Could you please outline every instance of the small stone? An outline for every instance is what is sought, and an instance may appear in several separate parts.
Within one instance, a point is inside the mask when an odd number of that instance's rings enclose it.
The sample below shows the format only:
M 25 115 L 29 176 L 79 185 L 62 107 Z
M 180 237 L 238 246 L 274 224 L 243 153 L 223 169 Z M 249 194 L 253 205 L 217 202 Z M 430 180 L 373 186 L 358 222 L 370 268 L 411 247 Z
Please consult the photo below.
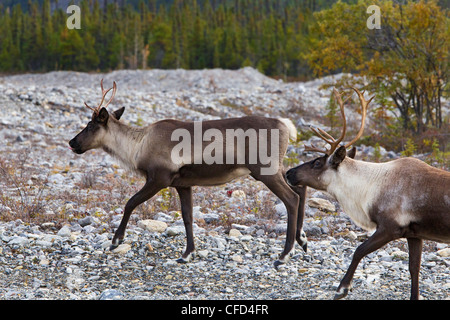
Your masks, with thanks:
M 355 232 L 353 231 L 349 231 L 344 237 L 350 240 L 356 240 L 357 238 L 357 236 Z
M 44 230 L 45 229 L 51 228 L 55 226 L 55 223 L 51 222 L 44 222 L 46 223 L 42 223 L 41 226 Z
M 239 238 L 241 239 L 239 240 L 244 241 L 250 241 L 254 238 L 250 235 L 245 235 Z
M 308 269 L 306 268 L 300 268 L 298 271 L 298 273 L 304 273 L 308 272 Z
M 330 201 L 320 198 L 309 198 L 308 201 L 308 205 L 311 207 L 316 208 L 327 211 L 331 212 L 335 212 L 336 210 L 335 205 L 330 202 Z
M 443 249 L 442 249 L 436 252 L 436 254 L 442 257 L 450 257 L 450 248 L 445 248 Z
M 241 255 L 233 255 L 232 260 L 238 263 L 242 263 L 243 261 L 243 259 Z
M 131 245 L 126 243 L 122 243 L 124 244 L 121 244 L 116 248 L 113 250 L 112 251 L 113 253 L 118 254 L 124 254 L 131 250 Z
M 408 260 L 409 256 L 410 255 L 406 252 L 402 251 L 398 250 L 400 251 L 391 252 L 393 253 L 391 254 L 394 258 L 402 260 Z
M 181 234 L 182 234 L 186 231 L 185 230 L 184 226 L 171 226 L 166 229 L 166 234 L 169 236 L 175 236 Z
M 197 250 L 197 255 L 198 253 L 199 257 L 203 258 L 207 258 L 209 251 L 207 250 L 199 250 L 198 252 Z
M 235 229 L 231 229 L 229 232 L 229 236 L 232 237 L 238 237 L 242 236 L 241 232 L 239 230 Z
M 58 232 L 57 235 L 61 237 L 69 238 L 71 235 L 72 234 L 68 225 L 64 225 Z
M 124 294 L 121 291 L 113 289 L 108 289 L 104 291 L 100 294 L 99 300 L 121 300 L 124 298 Z
M 168 227 L 167 223 L 162 221 L 161 221 L 149 219 L 145 220 L 142 220 L 138 222 L 138 227 L 147 230 L 151 232 L 156 232 L 161 233 L 165 231 Z
M 234 190 L 233 192 L 232 190 L 231 197 L 234 198 L 245 200 L 246 199 L 246 195 L 244 191 L 242 190 Z
M 78 224 L 82 227 L 88 226 L 88 225 L 92 224 L 92 220 L 90 216 L 87 216 L 87 217 L 79 219 L 78 222 Z
M 23 246 L 27 246 L 29 243 L 29 239 L 25 237 L 17 236 L 15 236 L 11 238 L 11 240 L 7 243 L 10 245 L 17 245 L 22 247 Z

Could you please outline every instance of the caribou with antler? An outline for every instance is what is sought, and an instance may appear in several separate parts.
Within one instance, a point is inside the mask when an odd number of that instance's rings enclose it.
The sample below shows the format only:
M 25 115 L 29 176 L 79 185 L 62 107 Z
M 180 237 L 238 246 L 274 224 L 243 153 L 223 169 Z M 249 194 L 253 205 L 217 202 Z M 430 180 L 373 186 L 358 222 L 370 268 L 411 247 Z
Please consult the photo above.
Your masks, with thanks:
M 355 138 L 343 146 L 339 146 L 346 134 L 346 124 L 342 94 L 334 90 L 334 94 L 339 104 L 344 123 L 341 136 L 337 140 L 321 129 L 312 129 L 320 138 L 330 145 L 330 149 L 319 148 L 313 145 L 305 147 L 305 151 L 317 151 L 326 155 L 289 170 L 286 175 L 288 183 L 293 186 L 302 185 L 325 191 L 335 197 L 345 211 L 359 227 L 375 231 L 367 240 L 356 249 L 351 263 L 337 290 L 335 299 L 343 298 L 348 294 L 353 276 L 358 264 L 363 257 L 380 248 L 389 242 L 399 238 L 406 238 L 409 246 L 409 269 L 412 281 L 411 292 L 411 299 L 419 299 L 419 275 L 423 240 L 430 240 L 440 242 L 450 242 L 450 173 L 434 167 L 412 157 L 402 158 L 385 163 L 373 163 L 354 160 L 347 156 L 347 149 L 360 138 L 363 132 L 368 105 L 373 97 L 367 101 L 359 90 L 353 88 L 359 98 L 362 108 L 362 119 L 360 128 Z
M 68 143 L 76 154 L 81 154 L 91 149 L 99 148 L 118 159 L 126 166 L 146 179 L 144 186 L 126 204 L 122 220 L 113 238 L 111 249 L 115 248 L 123 241 L 127 224 L 132 211 L 139 205 L 152 197 L 162 189 L 168 187 L 174 187 L 180 196 L 181 211 L 186 231 L 187 247 L 178 262 L 188 262 L 194 249 L 192 206 L 192 186 L 210 186 L 224 184 L 236 178 L 249 175 L 262 182 L 285 204 L 288 214 L 288 223 L 285 247 L 275 265 L 284 263 L 293 247 L 295 240 L 306 250 L 307 240 L 302 228 L 306 187 L 290 187 L 284 179 L 283 159 L 290 139 L 296 139 L 296 129 L 290 120 L 252 116 L 248 117 L 206 121 L 180 121 L 169 119 L 156 122 L 144 128 L 132 127 L 120 121 L 125 108 L 109 113 L 106 108 L 114 97 L 117 88 L 114 81 L 112 96 L 103 108 L 102 105 L 107 94 L 111 89 L 105 90 L 101 81 L 102 97 L 100 104 L 95 108 L 85 105 L 93 111 L 91 120 L 85 128 Z M 204 160 L 205 153 L 210 158 Z

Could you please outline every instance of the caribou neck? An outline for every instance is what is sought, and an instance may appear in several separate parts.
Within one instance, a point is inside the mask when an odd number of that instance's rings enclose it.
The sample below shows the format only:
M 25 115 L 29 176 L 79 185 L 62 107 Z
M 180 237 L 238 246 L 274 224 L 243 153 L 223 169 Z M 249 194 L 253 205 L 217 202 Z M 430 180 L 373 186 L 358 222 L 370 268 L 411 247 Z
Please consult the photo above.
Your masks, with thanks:
M 129 126 L 114 119 L 110 119 L 108 122 L 108 130 L 104 141 L 103 150 L 124 164 L 129 169 L 133 171 L 138 171 L 138 165 L 140 154 L 142 150 L 142 145 L 145 139 L 149 137 L 145 135 L 146 128 L 138 128 Z

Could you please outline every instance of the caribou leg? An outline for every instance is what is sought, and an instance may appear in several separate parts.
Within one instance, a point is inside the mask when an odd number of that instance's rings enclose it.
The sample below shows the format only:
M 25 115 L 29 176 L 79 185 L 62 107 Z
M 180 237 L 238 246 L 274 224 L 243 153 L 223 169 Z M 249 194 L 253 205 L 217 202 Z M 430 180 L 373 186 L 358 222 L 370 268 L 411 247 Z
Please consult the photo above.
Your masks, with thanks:
M 299 197 L 296 192 L 293 191 L 286 182 L 280 170 L 276 175 L 261 175 L 252 173 L 252 176 L 256 179 L 262 182 L 283 202 L 286 207 L 288 215 L 288 219 L 286 237 L 285 247 L 278 260 L 275 261 L 274 265 L 276 268 L 280 265 L 285 263 L 294 245 L 297 225 L 297 213 L 299 205 Z
M 192 187 L 177 187 L 176 189 L 180 197 L 182 216 L 185 227 L 187 240 L 187 245 L 185 251 L 180 258 L 176 260 L 179 263 L 185 263 L 189 262 L 192 253 L 195 249 L 193 231 L 193 217 L 192 213 L 193 209 L 192 194 Z
M 419 276 L 421 261 L 421 257 L 423 244 L 423 240 L 418 238 L 407 238 L 409 250 L 409 270 L 411 278 L 411 300 L 419 300 Z
M 125 206 L 124 213 L 120 225 L 116 231 L 112 241 L 112 245 L 110 246 L 110 250 L 117 248 L 119 244 L 123 242 L 124 237 L 127 224 L 131 214 L 134 209 L 139 205 L 154 196 L 158 192 L 163 188 L 158 186 L 153 183 L 152 179 L 147 179 L 145 185 L 136 194 L 131 197 Z
M 336 293 L 334 297 L 335 300 L 343 298 L 347 295 L 350 288 L 352 279 L 360 260 L 368 254 L 380 248 L 389 242 L 397 238 L 392 236 L 383 230 L 377 229 L 375 233 L 359 246 L 357 248 L 353 256 L 352 261 L 345 275 L 341 281 Z

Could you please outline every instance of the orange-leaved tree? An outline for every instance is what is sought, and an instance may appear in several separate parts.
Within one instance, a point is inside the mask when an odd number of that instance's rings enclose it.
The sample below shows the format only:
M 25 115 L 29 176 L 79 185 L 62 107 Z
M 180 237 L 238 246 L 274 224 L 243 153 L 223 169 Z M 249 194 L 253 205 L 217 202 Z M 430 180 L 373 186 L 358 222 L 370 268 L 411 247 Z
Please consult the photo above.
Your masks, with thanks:
M 404 129 L 420 134 L 428 127 L 448 129 L 448 123 L 443 119 L 442 108 L 442 97 L 448 97 L 449 81 L 450 43 L 450 27 L 449 10 L 439 6 L 437 0 L 406 1 L 402 2 L 387 0 L 360 0 L 355 4 L 348 4 L 339 1 L 329 9 L 315 13 L 316 23 L 311 27 L 310 50 L 304 57 L 317 75 L 340 72 L 349 72 L 362 76 L 344 78 L 342 85 L 347 85 L 352 81 L 377 94 L 377 98 L 391 104 L 396 109 Z M 367 20 L 379 18 L 378 28 Z M 376 5 L 379 10 L 375 12 L 367 9 L 372 5 Z M 372 16 L 378 13 L 378 17 Z

